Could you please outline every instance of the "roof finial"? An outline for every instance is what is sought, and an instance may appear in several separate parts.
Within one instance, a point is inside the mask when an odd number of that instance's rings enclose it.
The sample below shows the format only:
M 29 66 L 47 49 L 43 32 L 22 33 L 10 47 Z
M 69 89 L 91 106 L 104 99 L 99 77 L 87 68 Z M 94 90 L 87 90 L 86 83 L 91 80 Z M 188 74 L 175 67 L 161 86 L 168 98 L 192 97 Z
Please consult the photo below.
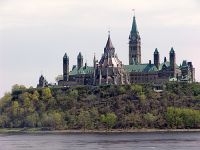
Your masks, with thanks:
M 110 30 L 108 30 L 108 35 L 110 38 Z
M 132 9 L 134 15 L 135 17 L 135 9 Z

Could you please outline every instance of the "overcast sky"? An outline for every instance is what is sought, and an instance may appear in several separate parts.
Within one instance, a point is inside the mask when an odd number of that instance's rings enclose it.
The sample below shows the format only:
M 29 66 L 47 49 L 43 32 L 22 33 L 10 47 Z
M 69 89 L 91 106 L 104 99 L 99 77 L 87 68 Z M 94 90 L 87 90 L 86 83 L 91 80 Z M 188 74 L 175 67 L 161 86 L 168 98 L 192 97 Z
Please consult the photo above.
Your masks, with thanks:
M 153 59 L 153 52 L 155 48 L 159 49 L 162 62 L 165 55 L 169 58 L 169 49 L 173 46 L 177 56 L 177 64 L 181 63 L 183 59 L 193 62 L 196 69 L 196 79 L 200 81 L 200 14 L 200 0 L 122 0 L 0 0 L 0 98 L 6 92 L 11 90 L 12 85 L 17 84 L 21 84 L 35 87 L 38 82 L 38 79 L 42 72 L 49 82 L 55 82 L 55 77 L 62 73 L 62 57 L 66 51 L 70 58 L 70 66 L 76 63 L 76 58 L 79 51 L 81 51 L 84 57 L 84 61 L 91 65 L 94 53 L 96 53 L 96 56 L 99 60 L 105 46 L 109 29 L 111 32 L 111 38 L 119 58 L 123 61 L 124 64 L 128 64 L 128 38 L 131 26 L 133 14 L 132 9 L 136 9 L 136 17 L 139 31 L 141 36 L 142 44 L 142 62 L 148 62 L 149 59 Z

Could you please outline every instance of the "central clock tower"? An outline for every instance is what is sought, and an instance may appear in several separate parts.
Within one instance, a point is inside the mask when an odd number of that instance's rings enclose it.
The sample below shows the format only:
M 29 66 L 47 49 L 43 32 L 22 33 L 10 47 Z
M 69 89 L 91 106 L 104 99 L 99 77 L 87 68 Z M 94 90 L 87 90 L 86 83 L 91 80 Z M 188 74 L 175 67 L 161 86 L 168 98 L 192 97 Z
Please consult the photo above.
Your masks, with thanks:
M 137 29 L 137 26 L 135 16 L 133 18 L 132 28 L 129 36 L 129 65 L 137 64 L 141 64 L 141 41 L 139 33 Z

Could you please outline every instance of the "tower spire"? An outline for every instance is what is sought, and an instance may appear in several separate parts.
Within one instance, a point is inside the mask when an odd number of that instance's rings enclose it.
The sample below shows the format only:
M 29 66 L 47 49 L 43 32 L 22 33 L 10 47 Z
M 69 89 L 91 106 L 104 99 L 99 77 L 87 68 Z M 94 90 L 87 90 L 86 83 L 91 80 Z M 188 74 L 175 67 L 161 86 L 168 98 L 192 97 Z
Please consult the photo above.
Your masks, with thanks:
M 129 37 L 129 64 L 132 65 L 135 63 L 136 64 L 141 64 L 141 41 L 139 33 L 137 27 L 135 14 L 135 10 L 133 9 L 134 14 L 133 18 L 132 25 Z
M 111 40 L 110 35 L 110 31 L 108 31 L 108 39 L 106 45 L 104 49 L 104 53 L 109 53 L 110 52 L 114 55 L 115 48 L 114 47 Z
M 133 19 L 131 31 L 131 36 L 137 36 L 138 33 L 139 35 L 136 22 L 136 18 L 134 14 Z

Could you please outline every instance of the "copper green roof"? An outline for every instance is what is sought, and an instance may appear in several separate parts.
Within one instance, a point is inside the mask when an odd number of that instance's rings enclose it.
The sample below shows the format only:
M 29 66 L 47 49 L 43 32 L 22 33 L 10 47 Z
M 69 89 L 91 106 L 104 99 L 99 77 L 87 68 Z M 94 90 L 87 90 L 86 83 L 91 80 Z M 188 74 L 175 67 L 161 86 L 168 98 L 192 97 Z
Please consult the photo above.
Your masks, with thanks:
M 131 31 L 129 36 L 129 40 L 131 40 L 135 38 L 140 37 L 139 34 L 137 27 L 136 20 L 135 16 L 134 15 L 133 19 Z
M 150 72 L 154 72 L 158 71 L 158 70 L 154 64 L 136 64 L 132 65 L 126 65 L 124 66 L 127 71 L 130 72 L 146 72 L 144 73 Z
M 82 74 L 82 75 L 87 74 L 93 74 L 94 70 L 94 68 L 89 66 L 84 67 L 86 66 L 81 67 L 79 70 L 76 66 L 72 71 L 70 71 L 69 75 L 73 75 Z
M 165 64 L 167 68 L 170 67 L 170 62 L 168 61 L 166 62 L 165 62 L 161 64 L 160 63 L 159 70 L 162 70 L 162 68 Z M 179 67 L 176 63 L 176 68 L 180 68 Z
M 131 31 L 131 34 L 137 34 L 138 30 L 137 29 L 136 19 L 134 15 L 133 19 Z

